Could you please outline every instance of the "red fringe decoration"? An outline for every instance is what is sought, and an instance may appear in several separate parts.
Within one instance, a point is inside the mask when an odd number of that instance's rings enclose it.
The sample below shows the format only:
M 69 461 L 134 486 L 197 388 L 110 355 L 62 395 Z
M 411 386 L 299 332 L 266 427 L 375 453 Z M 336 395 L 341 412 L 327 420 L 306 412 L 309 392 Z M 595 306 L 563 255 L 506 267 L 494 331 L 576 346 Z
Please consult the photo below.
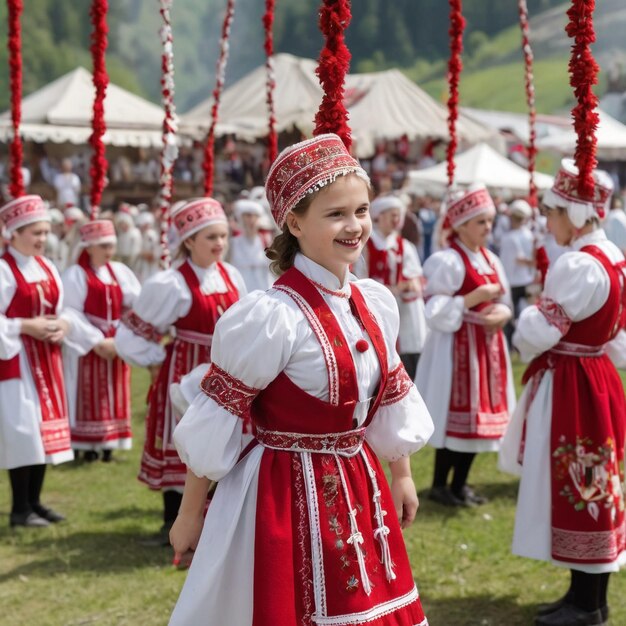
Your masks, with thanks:
M 565 29 L 569 37 L 574 39 L 569 67 L 571 85 L 578 103 L 572 110 L 574 125 L 578 138 L 574 159 L 579 170 L 578 191 L 582 198 L 592 199 L 594 195 L 594 186 L 593 171 L 597 165 L 596 154 L 597 139 L 596 132 L 599 120 L 596 110 L 599 101 L 593 90 L 593 85 L 597 84 L 599 68 L 592 54 L 590 46 L 596 39 L 593 23 L 593 12 L 595 8 L 595 0 L 572 0 L 572 5 L 567 12 L 570 21 Z
M 447 166 L 448 184 L 451 188 L 454 183 L 455 161 L 454 161 L 458 143 L 456 128 L 456 123 L 458 118 L 459 90 L 460 75 L 463 68 L 461 56 L 463 49 L 463 35 L 466 21 L 462 14 L 462 0 L 449 0 L 450 10 L 450 26 L 449 30 L 450 42 L 450 58 L 448 64 L 449 97 L 447 102 L 448 110 L 448 124 L 450 139 L 447 148 Z
M 203 167 L 205 174 L 205 182 L 204 186 L 205 196 L 209 197 L 213 195 L 214 175 L 214 157 L 215 129 L 217 122 L 221 95 L 224 88 L 226 63 L 228 59 L 230 31 L 235 7 L 235 0 L 228 0 L 226 11 L 222 27 L 222 31 L 220 43 L 220 52 L 217 64 L 216 73 L 216 83 L 213 93 L 214 100 L 211 111 L 211 123 L 206 142 Z
M 108 28 L 107 22 L 108 0 L 93 0 L 90 12 L 93 27 L 91 35 L 91 50 L 93 65 L 93 82 L 95 89 L 95 94 L 93 106 L 92 131 L 89 142 L 93 149 L 90 171 L 91 181 L 91 219 L 97 219 L 102 195 L 105 185 L 108 164 L 105 155 L 105 146 L 102 139 L 106 131 L 106 125 L 104 117 L 104 103 L 109 80 L 106 68 L 106 56 Z
M 266 69 L 267 73 L 266 86 L 266 99 L 268 107 L 268 125 L 269 129 L 268 136 L 268 148 L 269 166 L 273 163 L 276 158 L 278 151 L 278 141 L 275 127 L 276 123 L 274 100 L 274 91 L 276 86 L 273 59 L 273 29 L 275 5 L 275 0 L 265 0 L 266 11 L 262 18 L 265 33 L 264 48 L 266 55 Z
M 315 119 L 316 126 L 313 134 L 335 133 L 341 138 L 349 150 L 352 142 L 351 131 L 348 122 L 348 113 L 344 104 L 344 88 L 345 76 L 349 69 L 351 55 L 349 50 L 345 44 L 344 33 L 351 20 L 351 9 L 349 0 L 323 0 L 319 20 L 320 28 L 325 37 L 325 45 L 320 54 L 318 65 L 316 72 L 324 91 L 324 95 Z
M 536 156 L 537 152 L 536 143 L 536 109 L 533 66 L 534 57 L 530 41 L 530 29 L 527 4 L 526 0 L 518 0 L 518 7 L 520 19 L 520 25 L 522 33 L 522 48 L 525 64 L 525 83 L 526 99 L 529 112 L 529 142 L 527 147 L 528 159 L 528 169 L 530 177 L 529 182 L 529 195 L 528 199 L 529 203 L 534 210 L 538 207 L 537 190 L 535 182 Z
M 20 20 L 23 9 L 23 0 L 8 0 L 8 45 L 10 74 L 11 110 L 13 133 L 10 149 L 11 166 L 10 171 L 10 193 L 13 198 L 21 197 L 24 193 L 24 188 L 22 172 L 23 154 L 23 146 L 19 131 L 21 119 L 22 79 L 21 34 Z

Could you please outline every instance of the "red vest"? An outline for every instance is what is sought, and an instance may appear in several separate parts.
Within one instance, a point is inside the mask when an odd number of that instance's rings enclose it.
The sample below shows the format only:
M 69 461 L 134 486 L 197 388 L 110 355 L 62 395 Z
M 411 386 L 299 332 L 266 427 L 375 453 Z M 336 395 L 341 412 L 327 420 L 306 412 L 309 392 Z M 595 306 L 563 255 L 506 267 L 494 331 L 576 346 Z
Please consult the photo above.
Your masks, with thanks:
M 396 286 L 403 278 L 403 238 L 398 234 L 395 250 L 393 250 L 396 260 L 396 265 L 394 275 L 391 275 L 391 269 L 389 261 L 389 249 L 380 250 L 376 247 L 371 238 L 367 240 L 368 260 L 368 273 L 369 277 L 387 286 Z

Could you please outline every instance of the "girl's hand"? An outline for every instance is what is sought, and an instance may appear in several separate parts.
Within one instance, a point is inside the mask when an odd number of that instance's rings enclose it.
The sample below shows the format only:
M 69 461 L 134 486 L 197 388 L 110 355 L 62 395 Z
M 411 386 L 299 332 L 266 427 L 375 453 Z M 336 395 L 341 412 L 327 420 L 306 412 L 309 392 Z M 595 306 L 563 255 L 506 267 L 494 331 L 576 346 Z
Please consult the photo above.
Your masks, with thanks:
M 419 507 L 419 501 L 416 493 L 416 489 L 412 477 L 408 476 L 397 477 L 392 478 L 390 489 L 400 524 L 402 529 L 409 527 L 415 519 L 417 511 Z
M 114 340 L 111 336 L 111 338 L 106 338 L 98 344 L 93 348 L 94 352 L 100 357 L 107 360 L 113 360 L 117 356 L 117 352 L 115 346 Z
M 511 318 L 512 314 L 508 307 L 496 305 L 484 309 L 480 314 L 484 326 L 488 329 L 495 330 L 503 328 Z
M 55 330 L 48 336 L 48 341 L 55 344 L 60 344 L 67 335 L 70 329 L 70 325 L 68 321 L 61 318 L 57 318 L 50 321 L 54 326 Z
M 23 318 L 21 321 L 21 334 L 27 335 L 39 341 L 48 341 L 57 325 L 55 321 L 42 316 L 32 318 Z
M 170 531 L 169 536 L 170 541 L 175 553 L 174 561 L 180 561 L 188 551 L 194 551 L 197 547 L 203 527 L 204 519 L 203 515 L 192 515 L 183 513 L 179 513 Z

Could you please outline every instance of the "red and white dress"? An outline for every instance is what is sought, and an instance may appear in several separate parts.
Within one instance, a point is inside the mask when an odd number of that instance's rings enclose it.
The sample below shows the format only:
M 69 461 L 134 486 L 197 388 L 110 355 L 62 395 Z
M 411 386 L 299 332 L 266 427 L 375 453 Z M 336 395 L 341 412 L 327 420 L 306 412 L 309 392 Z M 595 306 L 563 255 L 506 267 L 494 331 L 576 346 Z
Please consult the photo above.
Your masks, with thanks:
M 386 238 L 373 229 L 361 262 L 357 263 L 355 273 L 360 277 L 369 277 L 389 287 L 395 287 L 399 281 L 414 279 L 420 280 L 423 274 L 422 268 L 416 248 L 412 243 L 395 233 Z M 405 294 L 396 296 L 400 317 L 400 326 L 398 340 L 398 353 L 403 354 L 421 354 L 428 332 L 424 309 L 424 301 L 422 297 L 415 297 Z
M 548 271 L 544 292 L 538 305 L 529 307 L 522 312 L 513 341 L 525 360 L 533 359 L 525 375 L 527 384 L 503 443 L 500 458 L 501 468 L 521 475 L 512 551 L 520 555 L 591 573 L 611 572 L 626 564 L 626 524 L 624 516 L 623 460 L 626 431 L 626 403 L 622 384 L 612 361 L 621 367 L 626 366 L 626 334 L 623 329 L 626 318 L 626 266 L 622 252 L 607 239 L 602 230 L 597 230 L 574 241 L 574 251 L 563 254 Z
M 449 248 L 433 254 L 423 265 L 426 279 L 426 318 L 430 331 L 417 370 L 415 382 L 431 413 L 435 426 L 435 432 L 429 443 L 436 448 L 446 448 L 461 452 L 494 451 L 498 449 L 515 405 L 515 391 L 507 345 L 502 331 L 488 332 L 481 324 L 477 314 L 487 305 L 483 304 L 471 310 L 465 310 L 464 296 L 479 286 L 488 283 L 498 283 L 504 288 L 504 295 L 495 305 L 511 308 L 510 291 L 502 265 L 496 255 L 484 248 L 474 253 L 455 238 Z
M 141 366 L 161 365 L 157 379 L 149 390 L 145 440 L 139 479 L 153 489 L 183 489 L 187 467 L 180 460 L 172 439 L 173 432 L 180 416 L 170 402 L 169 388 L 198 365 L 209 362 L 213 332 L 218 318 L 247 291 L 239 272 L 231 265 L 217 262 L 208 268 L 200 268 L 188 260 L 176 268 L 160 272 L 145 283 L 132 311 L 125 315 L 114 339 L 118 353 L 126 361 Z M 174 339 L 164 347 L 161 340 L 168 332 Z
M 212 365 L 197 396 L 176 429 L 175 438 L 181 457 L 195 474 L 219 481 L 188 577 L 170 622 L 175 626 L 211 623 L 233 626 L 273 626 L 277 624 L 361 624 L 369 626 L 413 626 L 426 624 L 387 482 L 377 457 L 393 461 L 421 449 L 432 432 L 432 422 L 425 406 L 401 364 L 394 347 L 398 329 L 397 305 L 388 290 L 370 279 L 340 285 L 337 277 L 299 253 L 292 268 L 268 292 L 254 292 L 234 307 L 218 323 L 212 349 Z M 244 423 L 251 419 L 258 443 L 245 447 Z
M 72 326 L 65 343 L 72 343 L 75 334 L 80 335 L 80 322 L 68 311 L 63 311 L 63 286 L 57 270 L 51 262 L 43 257 L 25 256 L 9 246 L 0 259 L 0 468 L 8 469 L 46 463 L 57 464 L 74 459 L 70 443 L 70 431 L 64 381 L 61 347 L 20 334 L 21 323 L 19 318 L 28 318 L 44 315 L 62 315 Z
M 133 272 L 123 263 L 111 262 L 95 270 L 90 264 L 87 253 L 83 252 L 75 265 L 70 266 L 62 275 L 66 296 L 66 307 L 82 318 L 87 330 L 78 340 L 86 353 L 83 357 L 67 346 L 64 350 L 64 365 L 73 447 L 80 450 L 130 449 L 132 443 L 130 393 L 130 367 L 121 359 L 105 360 L 92 351 L 94 347 L 106 338 L 114 337 L 123 311 L 132 307 L 139 293 L 141 287 Z

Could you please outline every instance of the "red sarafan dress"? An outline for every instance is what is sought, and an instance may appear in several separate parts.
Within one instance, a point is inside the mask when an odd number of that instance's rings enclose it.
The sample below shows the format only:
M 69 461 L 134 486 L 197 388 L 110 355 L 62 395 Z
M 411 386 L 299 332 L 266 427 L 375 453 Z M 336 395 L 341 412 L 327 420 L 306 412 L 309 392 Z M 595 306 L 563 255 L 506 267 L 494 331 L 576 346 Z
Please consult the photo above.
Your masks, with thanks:
M 427 281 L 426 294 L 426 318 L 431 330 L 417 370 L 416 383 L 426 402 L 435 423 L 435 433 L 430 443 L 435 447 L 468 452 L 497 450 L 515 404 L 515 395 L 507 346 L 503 330 L 490 331 L 480 324 L 479 313 L 494 303 L 484 303 L 469 310 L 465 309 L 463 297 L 483 284 L 501 284 L 504 296 L 496 306 L 508 306 L 510 301 L 508 285 L 500 262 L 494 254 L 483 248 L 473 253 L 455 238 L 448 249 L 437 252 L 426 261 L 424 270 Z
M 18 467 L 48 463 L 56 464 L 72 459 L 67 403 L 65 393 L 61 347 L 52 343 L 40 341 L 26 335 L 19 335 L 19 326 L 12 323 L 18 318 L 30 318 L 45 315 L 56 315 L 61 311 L 63 288 L 58 274 L 49 261 L 41 257 L 23 255 L 9 247 L 0 260 L 0 331 L 0 406 L 0 467 L 10 469 Z
M 626 263 L 621 252 L 598 230 L 575 241 L 574 251 L 562 255 L 548 271 L 545 289 L 539 304 L 523 311 L 514 340 L 524 357 L 534 357 L 524 376 L 526 387 L 504 442 L 501 457 L 502 468 L 521 473 L 513 548 L 516 554 L 549 561 L 574 569 L 594 573 L 615 571 L 626 562 L 626 523 L 624 513 L 623 463 L 626 432 L 626 401 L 621 381 L 612 360 L 622 367 L 626 365 L 626 336 L 623 330 L 626 320 Z
M 146 421 L 146 435 L 139 479 L 153 489 L 181 489 L 185 483 L 186 467 L 180 460 L 172 439 L 173 431 L 180 417 L 171 404 L 169 390 L 171 384 L 176 383 L 198 365 L 210 362 L 212 337 L 217 319 L 246 291 L 241 277 L 235 268 L 229 264 L 217 263 L 208 268 L 200 268 L 187 260 L 177 268 L 161 272 L 147 281 L 132 311 L 124 317 L 122 326 L 116 336 L 116 347 L 125 360 L 144 366 L 160 364 L 159 374 L 148 393 L 148 413 Z M 165 347 L 160 343 L 165 334 L 171 334 L 172 340 Z
M 369 279 L 340 285 L 337 277 L 299 253 L 294 266 L 266 293 L 254 292 L 231 309 L 216 326 L 212 366 L 202 383 L 202 390 L 177 427 L 175 439 L 182 458 L 194 473 L 220 481 L 186 582 L 170 624 L 227 623 L 232 626 L 268 626 L 278 624 L 364 624 L 370 626 L 413 626 L 426 624 L 388 484 L 377 456 L 393 461 L 422 447 L 432 432 L 432 422 L 425 406 L 394 350 L 399 318 L 395 299 L 385 287 Z M 256 439 L 246 446 L 245 424 L 251 425 Z
M 66 306 L 73 309 L 77 315 L 81 315 L 89 329 L 80 339 L 87 353 L 83 357 L 70 349 L 65 349 L 64 360 L 69 405 L 73 448 L 81 450 L 130 449 L 132 441 L 130 391 L 130 367 L 119 357 L 109 360 L 99 357 L 92 349 L 104 339 L 114 337 L 117 331 L 123 311 L 131 308 L 140 291 L 140 284 L 130 269 L 122 263 L 110 262 L 95 270 L 91 265 L 87 251 L 83 251 L 76 265 L 70 267 L 63 274 L 63 281 L 67 295 Z

